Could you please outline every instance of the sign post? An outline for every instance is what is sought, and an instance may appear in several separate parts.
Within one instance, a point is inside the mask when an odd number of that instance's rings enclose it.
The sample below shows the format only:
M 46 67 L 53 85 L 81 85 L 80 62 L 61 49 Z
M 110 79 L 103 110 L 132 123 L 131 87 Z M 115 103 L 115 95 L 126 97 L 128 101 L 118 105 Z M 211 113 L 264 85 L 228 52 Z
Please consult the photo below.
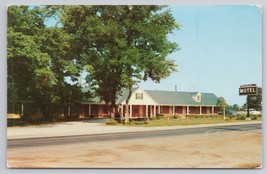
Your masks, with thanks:
M 250 101 L 254 100 L 255 97 L 256 99 L 255 95 L 258 95 L 258 86 L 257 88 L 256 84 L 246 84 L 248 85 L 244 85 L 240 86 L 239 91 L 239 95 L 247 95 L 247 117 L 249 117 L 249 108 L 250 110 L 249 103 Z
M 249 117 L 249 108 L 250 110 L 249 103 L 249 96 L 247 94 L 247 117 Z

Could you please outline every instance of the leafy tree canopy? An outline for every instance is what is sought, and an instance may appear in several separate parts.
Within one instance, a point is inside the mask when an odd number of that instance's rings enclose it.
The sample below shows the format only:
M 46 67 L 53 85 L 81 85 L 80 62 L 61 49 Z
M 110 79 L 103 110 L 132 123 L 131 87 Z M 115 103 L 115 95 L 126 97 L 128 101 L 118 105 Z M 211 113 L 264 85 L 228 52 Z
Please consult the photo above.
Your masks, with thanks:
M 65 77 L 70 76 L 77 81 L 77 77 L 79 74 L 79 70 L 73 62 L 69 54 L 71 35 L 65 33 L 62 29 L 54 27 L 52 28 L 47 28 L 44 23 L 46 19 L 45 11 L 46 9 L 38 7 L 29 8 L 28 6 L 10 6 L 8 10 L 8 44 L 7 48 L 8 56 L 8 97 L 9 103 L 30 101 L 36 104 L 36 107 L 40 108 L 42 113 L 47 119 L 51 119 L 55 115 L 61 112 L 63 112 L 58 109 L 66 107 L 64 103 L 69 103 L 70 98 L 74 95 L 70 89 L 72 89 L 77 92 L 77 90 L 72 87 L 66 82 Z M 77 83 L 76 86 L 78 88 Z
M 258 89 L 258 95 L 254 95 L 248 96 L 248 100 L 242 107 L 243 109 L 247 109 L 247 103 L 249 103 L 249 108 L 256 109 L 254 110 L 261 111 L 262 109 L 262 89 L 260 86 Z
M 218 100 L 217 105 L 220 111 L 226 110 L 224 109 L 227 108 L 228 105 L 227 104 L 224 98 L 223 97 L 219 97 Z
M 140 81 L 150 79 L 158 83 L 164 78 L 168 77 L 172 72 L 177 71 L 177 66 L 173 60 L 166 57 L 178 49 L 178 44 L 168 41 L 168 36 L 176 29 L 180 27 L 174 19 L 170 10 L 167 6 L 142 6 L 43 6 L 39 7 L 17 6 L 10 6 L 8 11 L 8 93 L 14 102 L 15 98 L 22 101 L 28 98 L 34 101 L 41 109 L 44 115 L 50 117 L 63 112 L 56 108 L 66 108 L 70 102 L 79 98 L 79 80 L 80 74 L 86 72 L 88 75 L 86 79 L 88 84 L 95 88 L 96 94 L 107 103 L 112 113 L 114 108 L 116 98 L 121 92 L 124 87 L 130 89 Z M 59 20 L 60 26 L 48 27 L 44 24 L 46 20 L 53 17 Z M 72 82 L 71 84 L 66 81 L 66 77 L 70 78 Z
M 114 105 L 117 94 L 124 88 L 130 88 L 141 80 L 146 80 L 149 78 L 156 82 L 160 82 L 160 80 L 169 76 L 174 71 L 176 71 L 176 65 L 172 59 L 168 59 L 167 56 L 177 50 L 178 45 L 169 41 L 167 37 L 175 29 L 179 29 L 179 25 L 175 21 L 169 9 L 165 6 L 67 6 L 63 8 L 60 20 L 63 25 L 63 29 L 74 37 L 72 44 L 72 49 L 73 55 L 81 65 L 86 66 L 90 80 L 94 80 L 97 87 L 96 92 L 105 102 Z

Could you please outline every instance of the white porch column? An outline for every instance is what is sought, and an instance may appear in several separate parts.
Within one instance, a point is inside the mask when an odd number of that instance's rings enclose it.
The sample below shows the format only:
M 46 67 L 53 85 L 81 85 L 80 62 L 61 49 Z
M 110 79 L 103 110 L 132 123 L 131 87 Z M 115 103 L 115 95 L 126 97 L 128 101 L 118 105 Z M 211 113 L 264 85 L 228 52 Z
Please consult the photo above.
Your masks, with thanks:
M 88 110 L 89 117 L 91 114 L 91 104 L 89 104 L 88 108 L 89 106 L 89 112 Z
M 158 114 L 160 114 L 160 105 L 158 105 Z
M 214 106 L 212 106 L 212 114 L 214 114 Z
M 156 115 L 156 105 L 154 105 L 154 118 Z
M 148 117 L 148 105 L 146 105 L 146 115 L 144 116 Z
M 24 116 L 24 106 L 22 102 L 21 107 L 21 116 Z
M 173 106 L 173 115 L 175 115 L 175 106 Z
M 200 106 L 200 115 L 202 115 L 202 106 Z
M 130 118 L 132 118 L 132 105 L 128 105 L 130 106 Z
M 123 103 L 121 106 L 121 116 L 119 117 L 123 117 L 123 111 L 124 113 L 123 108 Z
M 189 115 L 189 106 L 187 106 L 187 113 L 185 114 Z

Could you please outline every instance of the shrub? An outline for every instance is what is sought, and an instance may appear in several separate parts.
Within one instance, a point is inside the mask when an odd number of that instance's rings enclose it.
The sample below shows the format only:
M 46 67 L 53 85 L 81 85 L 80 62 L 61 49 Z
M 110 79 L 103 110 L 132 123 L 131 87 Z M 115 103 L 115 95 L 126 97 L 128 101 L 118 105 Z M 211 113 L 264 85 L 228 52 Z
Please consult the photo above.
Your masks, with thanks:
M 225 120 L 225 121 L 229 121 L 231 119 L 227 117 Z
M 233 115 L 227 115 L 227 116 L 231 121 L 234 116 L 235 115 Z
M 51 119 L 53 118 L 48 118 L 44 117 L 41 115 L 29 115 L 31 116 L 23 117 L 22 118 L 23 122 L 27 125 L 27 124 L 30 125 L 35 125 L 46 124 L 51 123 L 56 121 L 56 119 L 55 118 Z
M 28 124 L 24 123 L 26 122 L 21 119 L 9 119 L 8 117 L 7 121 L 7 125 L 8 127 L 17 126 L 24 126 Z
M 257 120 L 257 116 L 256 115 L 252 115 L 251 118 L 251 120 Z
M 165 117 L 162 115 L 157 115 L 156 118 L 156 120 L 164 119 Z
M 125 119 L 119 118 L 115 118 L 115 121 L 117 121 L 117 123 L 124 123 L 125 121 Z
M 210 119 L 214 117 L 213 115 L 190 115 L 190 117 L 197 119 L 205 119 L 203 118 L 207 119 Z
M 119 123 L 117 121 L 113 119 L 110 119 L 106 121 L 105 124 L 108 125 L 117 125 Z
M 209 118 L 212 119 L 217 119 L 218 117 L 218 115 L 209 115 Z
M 176 119 L 181 118 L 177 115 L 174 115 L 173 118 L 174 119 Z
M 139 125 L 148 124 L 147 121 L 133 121 L 132 124 Z
M 156 117 L 149 117 L 149 118 L 151 121 L 156 120 Z
M 246 119 L 246 115 L 237 115 L 236 118 L 236 120 L 245 120 Z

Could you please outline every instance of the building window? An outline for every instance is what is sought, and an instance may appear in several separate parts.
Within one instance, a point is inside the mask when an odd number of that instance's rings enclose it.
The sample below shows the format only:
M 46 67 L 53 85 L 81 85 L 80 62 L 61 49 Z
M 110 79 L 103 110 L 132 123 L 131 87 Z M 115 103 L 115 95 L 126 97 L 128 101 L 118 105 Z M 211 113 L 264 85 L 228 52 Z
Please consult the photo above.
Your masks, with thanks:
M 141 99 L 142 101 L 143 97 L 143 93 L 136 93 L 136 99 Z
M 164 113 L 164 109 L 162 108 L 165 106 L 161 106 L 160 109 L 160 113 Z
M 201 95 L 197 95 L 196 97 L 196 101 L 199 102 L 201 102 Z

